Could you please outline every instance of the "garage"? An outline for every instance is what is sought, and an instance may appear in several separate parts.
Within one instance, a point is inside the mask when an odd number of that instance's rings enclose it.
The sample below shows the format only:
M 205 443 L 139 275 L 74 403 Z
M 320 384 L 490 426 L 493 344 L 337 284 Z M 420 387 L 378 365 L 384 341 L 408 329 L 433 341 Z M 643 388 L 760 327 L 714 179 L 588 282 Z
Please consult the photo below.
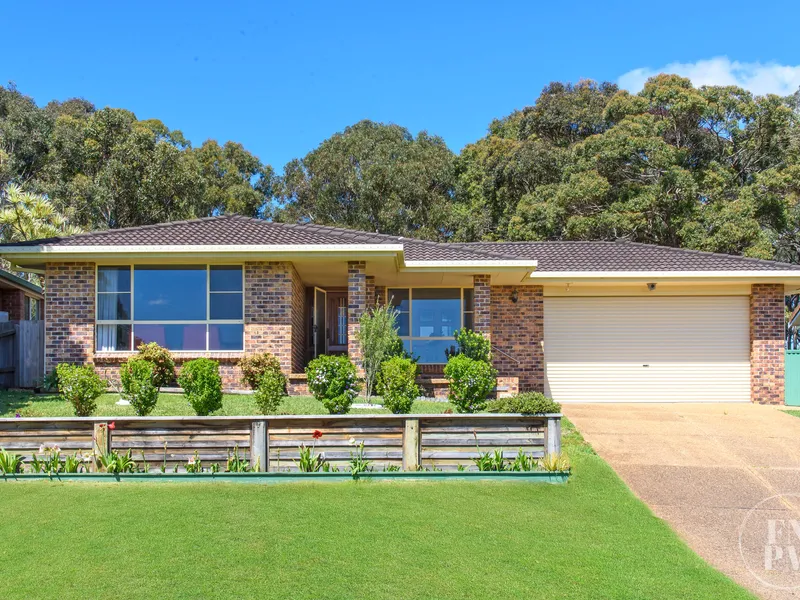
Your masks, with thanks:
M 545 297 L 544 302 L 544 334 L 545 392 L 559 402 L 750 402 L 749 323 L 749 296 L 682 296 L 677 297 Z

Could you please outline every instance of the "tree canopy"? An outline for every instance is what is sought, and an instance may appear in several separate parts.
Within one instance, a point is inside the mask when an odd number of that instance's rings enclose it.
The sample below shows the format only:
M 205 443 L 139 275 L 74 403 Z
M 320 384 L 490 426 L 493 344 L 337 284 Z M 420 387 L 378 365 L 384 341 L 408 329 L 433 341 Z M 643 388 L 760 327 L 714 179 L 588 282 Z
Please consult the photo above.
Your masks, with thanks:
M 55 210 L 83 229 L 122 227 L 229 212 L 290 222 L 308 222 L 447 241 L 621 239 L 800 262 L 800 96 L 757 96 L 733 86 L 694 87 L 689 80 L 673 75 L 652 77 L 640 93 L 630 94 L 610 82 L 549 83 L 532 105 L 490 122 L 487 135 L 454 154 L 441 138 L 422 132 L 415 134 L 398 125 L 361 121 L 328 138 L 306 155 L 288 162 L 280 176 L 238 143 L 209 140 L 197 147 L 159 120 L 141 120 L 124 108 L 97 108 L 82 98 L 51 102 L 41 108 L 11 85 L 0 88 L 0 187 L 12 183 L 26 192 L 42 194 Z

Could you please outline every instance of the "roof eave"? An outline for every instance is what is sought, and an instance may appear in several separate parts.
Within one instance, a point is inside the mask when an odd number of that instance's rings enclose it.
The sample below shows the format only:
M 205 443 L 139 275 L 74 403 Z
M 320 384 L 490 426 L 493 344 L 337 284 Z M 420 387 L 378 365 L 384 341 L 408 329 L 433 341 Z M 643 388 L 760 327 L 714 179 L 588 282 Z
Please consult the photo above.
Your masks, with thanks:
M 772 282 L 790 280 L 800 283 L 800 270 L 779 270 L 731 270 L 697 271 L 678 270 L 668 271 L 537 271 L 530 274 L 529 279 L 544 282 L 559 282 L 623 280 L 633 282 L 645 282 L 669 280 L 675 281 L 686 280 L 692 281 L 707 280 L 735 282 L 749 281 L 754 282 Z

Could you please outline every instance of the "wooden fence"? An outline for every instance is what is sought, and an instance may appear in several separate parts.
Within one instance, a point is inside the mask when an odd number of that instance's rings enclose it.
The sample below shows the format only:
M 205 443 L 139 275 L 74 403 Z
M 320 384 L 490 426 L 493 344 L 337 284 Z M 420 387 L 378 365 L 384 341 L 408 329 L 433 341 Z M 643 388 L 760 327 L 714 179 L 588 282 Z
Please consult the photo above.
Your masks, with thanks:
M 0 388 L 34 388 L 44 375 L 44 356 L 45 340 L 44 321 L 16 321 L 0 322 Z
M 27 461 L 42 445 L 57 444 L 65 454 L 83 451 L 104 453 L 111 449 L 120 452 L 133 451 L 133 458 L 141 465 L 143 455 L 153 471 L 165 463 L 168 470 L 184 465 L 197 452 L 205 468 L 218 462 L 223 470 L 228 456 L 236 449 L 264 472 L 295 471 L 300 445 L 314 446 L 317 453 L 324 452 L 327 462 L 340 467 L 346 466 L 354 449 L 351 439 L 358 444 L 364 442 L 364 456 L 377 471 L 393 465 L 409 471 L 420 467 L 453 470 L 460 465 L 474 471 L 473 459 L 481 452 L 501 450 L 505 458 L 512 460 L 520 449 L 536 458 L 561 451 L 560 415 L 531 416 L 499 415 L 370 415 L 235 417 L 157 417 L 69 418 L 0 419 L 0 447 L 24 456 Z M 315 440 L 315 431 L 323 435 Z

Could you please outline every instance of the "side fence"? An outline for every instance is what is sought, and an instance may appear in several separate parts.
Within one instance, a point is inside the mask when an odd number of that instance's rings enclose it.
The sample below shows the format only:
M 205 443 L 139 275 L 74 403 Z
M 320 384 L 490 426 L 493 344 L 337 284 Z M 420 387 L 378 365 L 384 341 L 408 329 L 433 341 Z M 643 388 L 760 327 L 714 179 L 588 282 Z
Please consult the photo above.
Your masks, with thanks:
M 16 321 L 0 322 L 0 388 L 16 387 L 21 388 L 32 388 L 44 376 L 44 346 L 45 342 L 44 321 Z
M 153 471 L 165 463 L 168 470 L 184 465 L 197 452 L 205 467 L 217 462 L 224 470 L 226 459 L 236 448 L 263 472 L 296 471 L 300 444 L 324 453 L 327 462 L 342 467 L 348 463 L 354 443 L 364 443 L 364 455 L 378 471 L 391 465 L 412 471 L 420 468 L 457 469 L 459 465 L 474 471 L 473 459 L 481 452 L 501 450 L 506 459 L 513 459 L 520 450 L 535 458 L 561 451 L 560 415 L 374 415 L 231 417 L 157 417 L 0 419 L 0 448 L 22 455 L 28 462 L 42 445 L 57 444 L 65 455 L 78 451 L 104 453 L 110 449 L 119 452 L 133 451 L 133 459 L 141 464 L 143 455 Z

